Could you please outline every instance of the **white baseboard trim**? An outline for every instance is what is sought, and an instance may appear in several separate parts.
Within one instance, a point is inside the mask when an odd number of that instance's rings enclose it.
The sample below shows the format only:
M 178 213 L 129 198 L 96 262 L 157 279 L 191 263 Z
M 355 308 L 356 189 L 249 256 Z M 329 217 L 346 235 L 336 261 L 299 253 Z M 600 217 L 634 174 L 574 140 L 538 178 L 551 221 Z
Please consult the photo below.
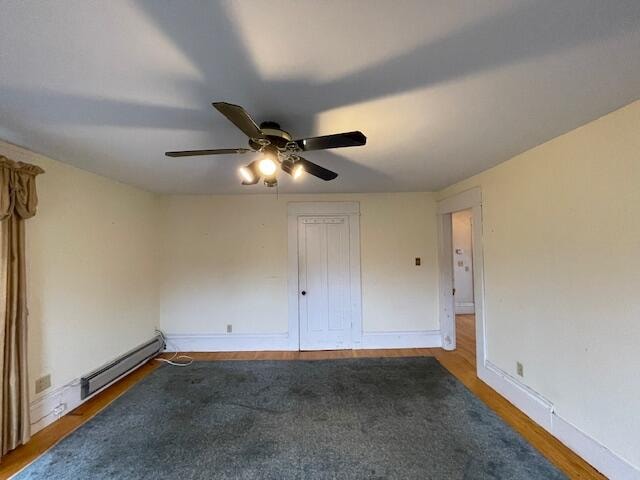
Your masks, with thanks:
M 31 436 L 63 416 L 81 404 L 81 390 L 80 379 L 77 379 L 67 384 L 59 387 L 41 396 L 30 403 L 31 429 Z
M 478 377 L 507 399 L 515 406 L 599 471 L 611 479 L 640 480 L 640 469 L 619 456 L 591 437 L 555 413 L 553 404 L 542 396 L 490 362 L 485 360 L 485 366 L 478 369 Z
M 551 433 L 552 424 L 551 417 L 553 411 L 553 407 L 552 403 L 522 383 L 487 360 L 484 368 L 478 368 L 478 377 L 507 399 L 514 405 L 547 431 Z
M 263 334 L 235 334 L 165 334 L 167 341 L 167 351 L 194 352 L 252 351 L 298 351 L 297 342 L 292 342 L 287 333 Z M 433 331 L 404 331 L 366 332 L 362 333 L 362 341 L 354 343 L 354 349 L 421 348 L 431 348 L 440 347 L 442 343 L 441 333 L 438 329 Z
M 252 351 L 278 351 L 297 350 L 297 346 L 293 348 L 287 333 L 261 334 L 241 334 L 231 333 L 229 334 L 165 334 L 167 345 L 166 351 L 195 352 Z
M 426 330 L 424 331 L 397 331 L 375 332 L 363 332 L 362 339 L 358 349 L 380 349 L 403 348 L 434 348 L 442 346 L 441 330 Z
M 595 468 L 609 478 L 613 479 L 630 480 L 636 480 L 640 479 L 640 467 L 632 465 L 631 463 L 619 456 L 591 437 L 561 417 L 554 413 L 552 417 L 552 434 Z
M 80 378 L 75 379 L 65 385 L 56 388 L 36 398 L 30 402 L 31 435 L 33 435 L 79 406 L 107 388 L 136 370 L 152 359 L 147 359 L 132 369 L 95 392 L 91 395 L 84 399 L 81 399 L 81 383 Z

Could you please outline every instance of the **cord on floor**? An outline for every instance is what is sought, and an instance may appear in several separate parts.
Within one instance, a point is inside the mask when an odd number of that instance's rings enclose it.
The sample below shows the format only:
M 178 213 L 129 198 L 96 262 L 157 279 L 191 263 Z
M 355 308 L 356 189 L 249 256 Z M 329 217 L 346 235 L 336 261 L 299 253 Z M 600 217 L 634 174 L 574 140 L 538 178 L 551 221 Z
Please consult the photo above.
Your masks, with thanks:
M 166 363 L 173 366 L 180 367 L 185 367 L 191 365 L 193 362 L 193 358 L 187 355 L 180 354 L 180 353 L 175 346 L 169 342 L 162 331 L 156 328 L 156 331 L 161 337 L 165 345 L 170 347 L 175 350 L 173 355 L 169 359 L 163 358 L 155 358 L 155 360 L 161 362 Z

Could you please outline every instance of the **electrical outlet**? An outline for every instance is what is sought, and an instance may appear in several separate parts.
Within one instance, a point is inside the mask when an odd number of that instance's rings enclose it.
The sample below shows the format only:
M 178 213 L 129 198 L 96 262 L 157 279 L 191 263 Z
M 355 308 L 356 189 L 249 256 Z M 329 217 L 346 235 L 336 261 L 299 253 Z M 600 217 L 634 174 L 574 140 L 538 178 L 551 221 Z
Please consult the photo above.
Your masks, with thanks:
M 524 376 L 523 371 L 523 364 L 519 362 L 516 362 L 516 369 L 517 375 L 518 375 L 522 377 Z
M 60 404 L 54 408 L 52 413 L 57 416 L 61 416 L 64 411 L 66 411 L 67 406 L 66 403 L 62 403 Z
M 46 374 L 48 375 L 43 376 L 36 380 L 35 385 L 35 392 L 36 394 L 41 392 L 45 390 L 50 387 L 51 387 L 51 378 L 50 374 Z
M 232 325 L 230 324 L 228 324 L 226 328 L 227 333 L 232 333 Z
M 415 260 L 415 264 L 416 266 L 420 266 L 421 264 L 421 259 L 420 257 L 416 257 Z

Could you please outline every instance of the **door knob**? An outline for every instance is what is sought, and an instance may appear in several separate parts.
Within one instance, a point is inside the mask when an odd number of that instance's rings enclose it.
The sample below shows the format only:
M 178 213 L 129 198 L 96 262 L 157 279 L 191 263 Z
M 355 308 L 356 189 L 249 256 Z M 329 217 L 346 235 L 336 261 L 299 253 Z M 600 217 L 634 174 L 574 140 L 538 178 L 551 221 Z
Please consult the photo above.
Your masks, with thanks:
M 301 295 L 304 295 L 302 296 L 306 295 L 306 291 L 304 289 L 302 292 L 301 290 Z

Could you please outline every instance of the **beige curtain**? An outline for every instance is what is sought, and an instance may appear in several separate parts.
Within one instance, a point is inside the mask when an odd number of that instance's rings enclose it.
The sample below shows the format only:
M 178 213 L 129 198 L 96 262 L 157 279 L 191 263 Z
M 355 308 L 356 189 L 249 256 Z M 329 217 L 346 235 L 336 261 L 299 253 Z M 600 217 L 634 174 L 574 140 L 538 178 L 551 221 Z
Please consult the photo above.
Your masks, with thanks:
M 25 265 L 25 235 L 24 220 L 35 215 L 37 202 L 35 179 L 43 170 L 36 166 L 12 161 L 0 155 L 0 370 L 2 377 L 0 384 L 0 418 L 1 452 L 2 456 L 30 439 L 29 394 L 27 367 L 27 315 Z

